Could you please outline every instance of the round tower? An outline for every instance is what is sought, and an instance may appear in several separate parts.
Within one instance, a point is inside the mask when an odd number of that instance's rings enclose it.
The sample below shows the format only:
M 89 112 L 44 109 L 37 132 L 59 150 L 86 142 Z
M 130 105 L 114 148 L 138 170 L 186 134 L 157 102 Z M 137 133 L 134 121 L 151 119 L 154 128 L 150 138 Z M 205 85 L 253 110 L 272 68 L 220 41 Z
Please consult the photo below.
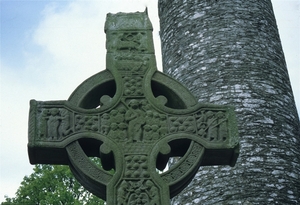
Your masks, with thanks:
M 164 72 L 182 82 L 202 103 L 226 104 L 234 106 L 238 119 L 241 143 L 240 154 L 237 164 L 234 168 L 223 166 L 201 168 L 192 182 L 183 192 L 173 199 L 173 204 L 208 204 L 296 204 L 300 203 L 300 125 L 279 36 L 271 1 L 267 0 L 256 1 L 252 0 L 159 0 L 159 12 L 161 28 L 160 32 L 162 44 L 163 66 Z

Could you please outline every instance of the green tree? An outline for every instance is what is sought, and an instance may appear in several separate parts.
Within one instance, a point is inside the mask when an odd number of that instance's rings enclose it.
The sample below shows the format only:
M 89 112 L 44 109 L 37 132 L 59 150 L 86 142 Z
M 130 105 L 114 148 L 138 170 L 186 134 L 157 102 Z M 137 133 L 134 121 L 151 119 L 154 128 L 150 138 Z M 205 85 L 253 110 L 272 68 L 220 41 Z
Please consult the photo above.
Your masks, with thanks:
M 89 192 L 83 187 L 77 181 L 72 174 L 68 166 L 58 165 L 36 165 L 34 168 L 34 172 L 29 176 L 25 176 L 21 184 L 16 193 L 16 197 L 10 198 L 6 196 L 6 201 L 1 203 L 1 205 L 44 205 L 66 205 L 70 204 L 75 205 L 104 205 L 104 201 L 100 199 L 93 195 Z

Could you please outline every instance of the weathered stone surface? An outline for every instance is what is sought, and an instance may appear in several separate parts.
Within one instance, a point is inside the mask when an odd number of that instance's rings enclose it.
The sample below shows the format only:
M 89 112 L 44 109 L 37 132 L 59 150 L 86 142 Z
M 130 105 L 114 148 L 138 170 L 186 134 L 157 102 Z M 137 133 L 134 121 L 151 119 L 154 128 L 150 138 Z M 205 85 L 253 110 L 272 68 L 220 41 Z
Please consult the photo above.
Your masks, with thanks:
M 231 106 L 220 106 L 197 103 L 195 99 L 185 87 L 169 77 L 157 71 L 152 39 L 152 26 L 146 14 L 138 12 L 129 14 L 119 13 L 114 15 L 108 14 L 105 29 L 107 36 L 107 69 L 91 77 L 84 82 L 75 90 L 67 101 L 54 101 L 44 102 L 32 100 L 30 106 L 29 131 L 29 157 L 31 163 L 68 164 L 76 177 L 88 190 L 107 201 L 107 205 L 144 204 L 166 205 L 170 203 L 170 199 L 183 189 L 190 181 L 200 166 L 215 165 L 234 165 L 238 157 L 239 145 L 235 115 Z M 160 170 L 164 169 L 170 157 L 181 156 L 177 164 L 164 173 L 158 173 L 156 169 Z M 94 164 L 88 157 L 100 157 L 102 165 L 102 169 Z M 112 169 L 116 170 L 113 175 L 107 171 Z
M 239 125 L 239 131 L 241 139 L 241 153 L 237 164 L 234 168 L 222 167 L 214 168 L 206 167 L 200 169 L 190 187 L 181 193 L 179 197 L 174 200 L 172 204 L 208 204 L 241 204 L 247 201 L 253 204 L 300 204 L 300 175 L 300 126 L 278 33 L 275 19 L 270 0 L 241 0 L 237 1 L 225 0 L 221 1 L 209 0 L 188 0 L 184 1 L 174 0 L 159 0 L 159 7 L 161 30 L 163 62 L 164 72 L 181 82 L 195 95 L 199 102 L 208 102 L 224 105 L 229 104 L 235 106 Z

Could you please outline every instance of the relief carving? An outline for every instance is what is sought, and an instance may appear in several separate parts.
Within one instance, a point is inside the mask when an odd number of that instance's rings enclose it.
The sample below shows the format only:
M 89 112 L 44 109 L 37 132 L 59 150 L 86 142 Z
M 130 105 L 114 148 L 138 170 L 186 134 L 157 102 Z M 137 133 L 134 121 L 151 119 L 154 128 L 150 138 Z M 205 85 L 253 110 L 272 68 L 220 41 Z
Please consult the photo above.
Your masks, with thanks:
M 117 200 L 117 205 L 160 205 L 159 190 L 154 183 L 150 180 L 140 180 L 136 181 L 132 180 L 123 180 L 119 186 L 117 190 L 118 195 Z
M 101 117 L 100 122 L 101 120 L 101 134 L 106 135 L 109 133 L 110 129 L 110 120 L 109 122 L 110 117 L 108 113 L 104 113 Z
M 63 138 L 73 132 L 73 130 L 71 120 L 71 116 L 70 112 L 66 109 L 60 108 L 53 108 L 49 109 L 43 109 L 41 112 L 41 125 L 39 131 L 39 135 L 41 139 L 58 140 Z
M 143 78 L 139 76 L 134 76 L 130 77 L 124 77 L 124 95 L 129 96 L 129 95 L 134 96 L 141 96 L 143 95 L 142 86 L 142 82 Z
M 171 117 L 169 118 L 171 129 L 170 127 L 170 132 L 173 133 L 181 132 L 194 133 L 196 131 L 195 124 L 195 120 L 193 116 L 184 116 L 182 117 Z
M 143 75 L 145 72 L 149 67 L 149 63 L 150 59 L 149 58 L 147 55 L 133 55 L 129 53 L 119 53 L 117 54 L 113 54 L 116 56 L 114 57 L 115 63 L 116 69 L 117 69 L 122 73 L 126 75 L 126 74 Z
M 111 34 L 113 36 L 112 37 L 108 39 L 107 46 L 108 50 L 111 52 L 118 51 L 134 53 L 142 53 L 146 51 L 147 49 L 147 38 L 146 32 L 140 31 L 135 31 L 131 32 L 127 31 L 120 31 L 116 32 L 116 31 Z
M 95 131 L 95 132 L 99 130 L 99 120 L 97 115 L 85 115 L 76 114 L 75 117 L 75 130 L 78 131 Z
M 65 109 L 60 108 L 59 110 L 61 115 L 61 121 L 58 131 L 59 136 L 65 136 L 69 135 L 72 131 L 71 124 L 71 116 L 69 111 Z
M 101 134 L 106 135 L 112 139 L 117 142 L 144 142 L 149 143 L 153 142 L 166 135 L 168 132 L 167 118 L 165 114 L 160 114 L 152 109 L 150 105 L 142 99 L 140 100 L 132 99 L 117 108 L 112 110 L 108 113 L 104 113 L 101 117 Z
M 224 111 L 201 111 L 200 113 L 196 114 L 196 120 L 198 132 L 198 135 L 205 139 L 216 142 L 222 141 L 226 141 L 228 137 L 228 128 L 227 124 L 228 120 L 226 115 Z
M 128 136 L 130 136 L 132 141 L 133 142 L 137 142 L 142 141 L 143 131 L 142 126 L 145 124 L 144 113 L 145 112 L 140 109 L 140 105 L 138 100 L 133 99 L 133 100 L 130 101 L 128 105 L 129 106 L 128 109 L 125 114 L 125 119 L 127 123 L 128 121 Z
M 125 169 L 125 177 L 130 178 L 147 178 L 150 176 L 149 174 L 147 160 L 147 156 L 145 155 L 129 155 L 125 157 L 126 168 Z
M 49 111 L 50 115 L 48 116 L 47 125 L 48 134 L 47 137 L 51 139 L 58 139 L 59 137 L 58 133 L 58 129 L 60 122 L 59 110 L 55 108 L 54 108 L 50 110 Z

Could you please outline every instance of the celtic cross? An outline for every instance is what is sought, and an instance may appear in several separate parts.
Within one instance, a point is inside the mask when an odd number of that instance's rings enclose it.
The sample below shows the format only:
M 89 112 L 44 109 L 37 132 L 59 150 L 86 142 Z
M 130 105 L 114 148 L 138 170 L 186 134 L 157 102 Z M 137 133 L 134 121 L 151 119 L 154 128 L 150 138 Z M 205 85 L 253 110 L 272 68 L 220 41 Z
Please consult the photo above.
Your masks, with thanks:
M 170 198 L 179 193 L 192 179 L 200 166 L 213 165 L 234 165 L 238 156 L 238 141 L 235 115 L 232 107 L 226 106 L 209 105 L 197 103 L 189 91 L 176 81 L 156 70 L 156 66 L 152 36 L 152 26 L 145 11 L 127 14 L 123 13 L 113 14 L 108 14 L 105 29 L 107 36 L 107 69 L 91 77 L 78 86 L 67 101 L 50 101 L 46 102 L 31 100 L 30 104 L 28 152 L 31 164 L 62 164 L 69 165 L 73 173 L 80 183 L 97 196 L 107 201 L 107 205 L 163 205 L 170 204 Z M 163 173 L 157 170 L 163 170 L 171 157 L 180 157 L 176 164 Z M 96 157 L 101 159 L 101 167 L 97 165 L 89 158 Z

